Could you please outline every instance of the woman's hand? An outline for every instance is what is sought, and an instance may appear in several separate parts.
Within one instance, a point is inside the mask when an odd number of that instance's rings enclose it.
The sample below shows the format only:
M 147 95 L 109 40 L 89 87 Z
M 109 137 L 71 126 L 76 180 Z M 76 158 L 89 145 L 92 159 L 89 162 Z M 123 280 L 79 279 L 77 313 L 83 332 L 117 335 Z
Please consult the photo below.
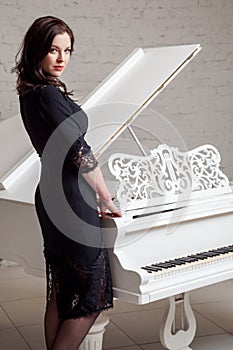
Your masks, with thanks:
M 110 193 L 105 182 L 100 168 L 98 166 L 91 171 L 87 173 L 82 174 L 85 179 L 88 183 L 95 191 L 97 195 L 98 205 L 100 209 L 100 214 L 103 219 L 107 216 L 117 217 L 121 217 L 122 215 L 120 211 L 116 206 L 112 200 L 111 194 Z
M 100 206 L 101 217 L 104 218 L 109 216 L 112 217 L 122 217 L 122 215 L 121 213 L 112 200 L 113 199 L 108 199 L 110 200 L 100 200 L 99 206 Z

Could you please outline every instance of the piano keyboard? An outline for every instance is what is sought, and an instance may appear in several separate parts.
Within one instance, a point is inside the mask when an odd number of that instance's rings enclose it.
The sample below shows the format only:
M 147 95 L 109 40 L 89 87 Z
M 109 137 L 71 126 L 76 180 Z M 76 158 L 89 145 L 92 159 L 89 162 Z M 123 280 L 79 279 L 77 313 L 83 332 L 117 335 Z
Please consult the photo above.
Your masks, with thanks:
M 233 245 L 228 246 L 203 252 L 182 257 L 153 264 L 141 267 L 141 268 L 145 270 L 149 273 L 153 273 L 158 277 L 164 277 L 174 273 L 184 272 L 199 268 L 207 267 L 217 263 L 226 262 L 224 261 L 233 259 Z

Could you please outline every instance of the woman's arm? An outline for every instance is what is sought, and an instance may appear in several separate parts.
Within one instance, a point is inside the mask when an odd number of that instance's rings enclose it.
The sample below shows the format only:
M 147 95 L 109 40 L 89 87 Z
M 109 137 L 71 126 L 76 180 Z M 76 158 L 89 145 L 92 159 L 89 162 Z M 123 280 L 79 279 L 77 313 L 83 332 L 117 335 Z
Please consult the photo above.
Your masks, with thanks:
M 95 191 L 99 198 L 99 204 L 102 216 L 102 217 L 106 217 L 106 208 L 111 212 L 113 216 L 120 217 L 122 216 L 119 210 L 115 205 L 112 200 L 111 195 L 108 189 L 103 176 L 100 168 L 96 159 L 93 154 L 90 146 L 86 142 L 83 134 L 76 143 L 76 150 L 73 155 L 73 163 L 79 168 L 79 172 L 84 178 L 87 182 Z

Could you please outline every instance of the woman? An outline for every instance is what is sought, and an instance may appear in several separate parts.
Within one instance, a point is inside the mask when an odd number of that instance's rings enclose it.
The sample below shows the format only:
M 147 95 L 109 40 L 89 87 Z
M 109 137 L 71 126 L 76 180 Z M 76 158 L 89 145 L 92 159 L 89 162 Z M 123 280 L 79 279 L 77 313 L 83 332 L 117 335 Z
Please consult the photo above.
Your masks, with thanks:
M 26 33 L 22 46 L 16 58 L 16 65 L 12 71 L 17 73 L 17 91 L 19 95 L 21 116 L 32 143 L 41 160 L 41 177 L 35 193 L 35 205 L 44 240 L 44 252 L 46 265 L 47 283 L 47 302 L 44 322 L 47 350 L 73 350 L 79 347 L 93 323 L 101 311 L 112 306 L 112 288 L 111 275 L 107 253 L 103 247 L 96 198 L 97 194 L 100 200 L 102 212 L 108 209 L 114 216 L 122 216 L 111 200 L 110 195 L 97 162 L 84 138 L 87 128 L 87 117 L 80 107 L 70 97 L 71 93 L 67 91 L 66 85 L 59 79 L 69 61 L 74 45 L 74 37 L 72 31 L 61 19 L 49 16 L 36 19 Z

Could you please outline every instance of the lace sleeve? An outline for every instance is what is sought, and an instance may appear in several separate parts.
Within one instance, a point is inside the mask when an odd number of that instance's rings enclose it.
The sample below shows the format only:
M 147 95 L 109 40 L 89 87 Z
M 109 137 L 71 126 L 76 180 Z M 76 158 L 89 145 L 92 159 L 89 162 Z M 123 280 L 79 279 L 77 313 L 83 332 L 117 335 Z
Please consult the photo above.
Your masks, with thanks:
M 75 151 L 73 158 L 73 163 L 78 167 L 80 172 L 83 173 L 87 173 L 93 170 L 97 167 L 98 163 L 94 156 L 90 147 L 85 141 L 83 135 L 82 138 L 81 136 L 76 144 Z

